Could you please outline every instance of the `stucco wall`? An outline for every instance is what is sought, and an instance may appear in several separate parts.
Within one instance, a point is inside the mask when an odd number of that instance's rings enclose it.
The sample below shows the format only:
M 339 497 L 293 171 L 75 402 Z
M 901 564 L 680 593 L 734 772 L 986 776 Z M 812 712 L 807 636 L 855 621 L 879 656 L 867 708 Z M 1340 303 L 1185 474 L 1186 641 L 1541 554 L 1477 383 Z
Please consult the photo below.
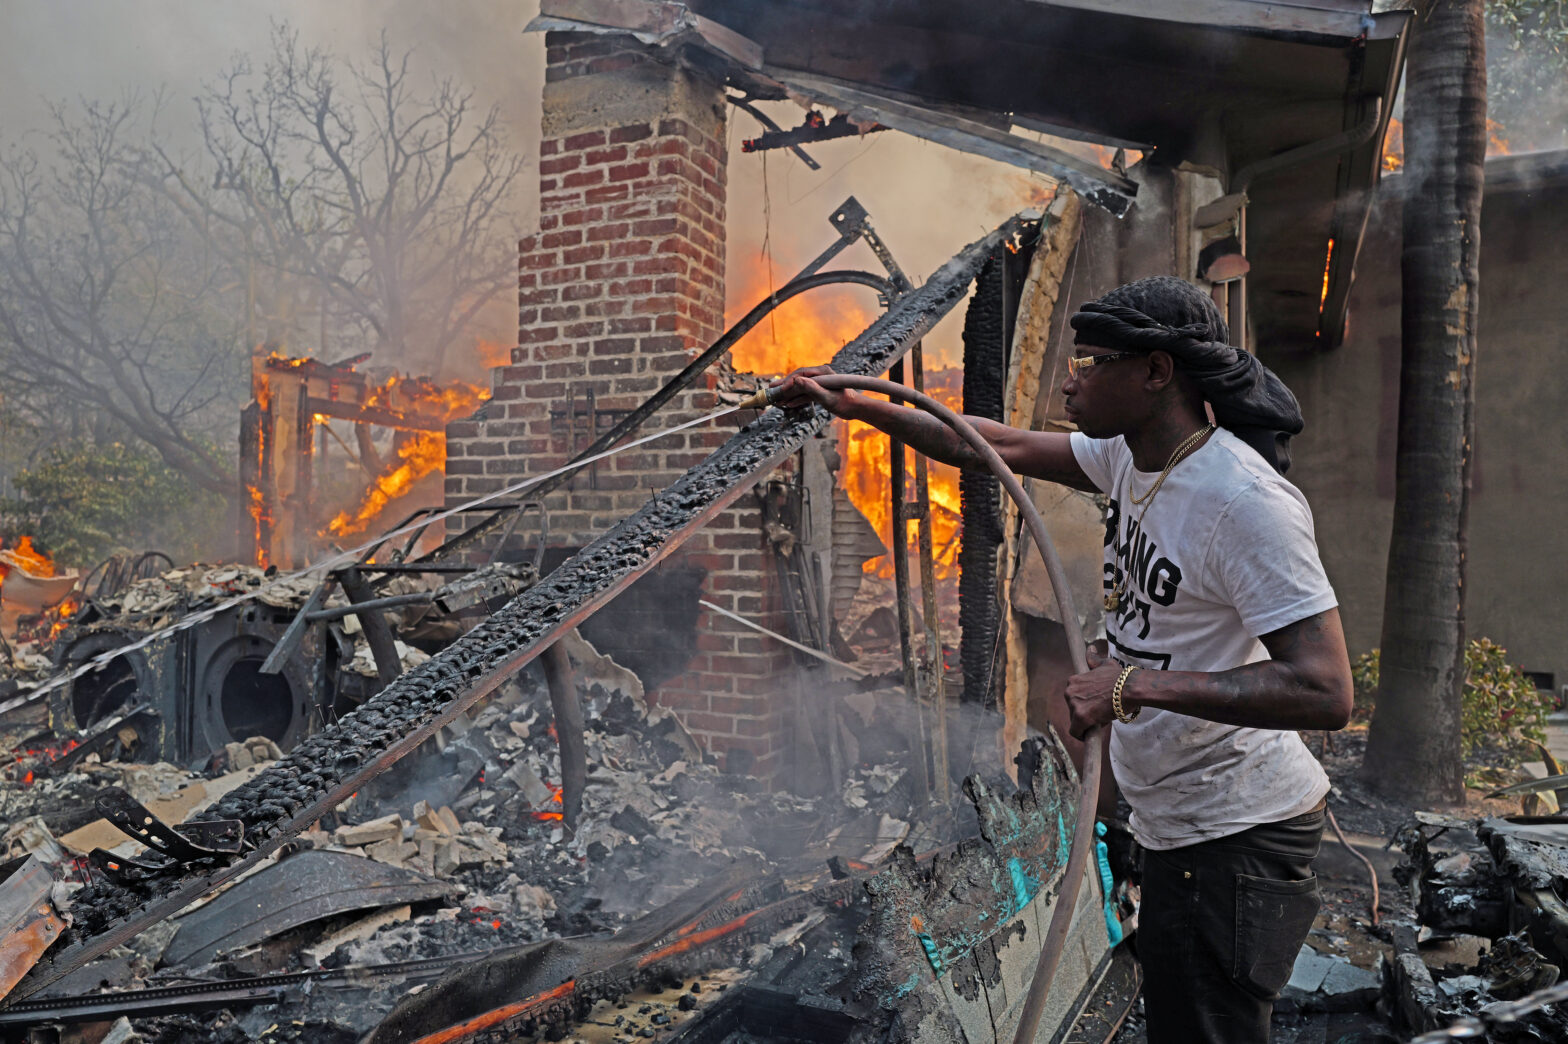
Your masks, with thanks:
M 1559 176 L 1547 181 L 1488 188 L 1482 223 L 1482 292 L 1478 357 L 1474 481 L 1470 512 L 1467 617 L 1470 636 L 1487 636 L 1506 646 L 1513 660 L 1528 670 L 1552 672 L 1558 685 L 1568 683 L 1568 574 L 1563 515 L 1568 508 L 1568 370 L 1568 180 Z M 1312 502 L 1324 563 L 1340 597 L 1352 656 L 1379 644 L 1392 504 L 1400 348 L 1399 189 L 1397 177 L 1385 180 L 1358 266 L 1346 344 L 1333 352 L 1294 358 L 1279 357 L 1260 344 L 1259 353 L 1297 392 L 1308 428 L 1293 444 L 1292 478 Z

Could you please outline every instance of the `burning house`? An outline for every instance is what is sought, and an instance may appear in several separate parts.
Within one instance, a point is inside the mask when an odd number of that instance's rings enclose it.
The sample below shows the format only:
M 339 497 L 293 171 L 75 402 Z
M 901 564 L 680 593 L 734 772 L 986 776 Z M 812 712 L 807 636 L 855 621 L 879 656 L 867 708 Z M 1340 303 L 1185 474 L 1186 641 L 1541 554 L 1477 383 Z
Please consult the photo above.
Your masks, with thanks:
M 1094 825 L 1081 754 L 1043 708 L 1066 674 L 1068 638 L 1100 626 L 1096 610 L 1065 617 L 1013 504 L 988 475 L 942 473 L 816 413 L 736 411 L 776 363 L 728 353 L 785 299 L 851 285 L 874 291 L 879 311 L 819 352 L 841 373 L 891 376 L 979 416 L 1062 431 L 1063 305 L 1144 274 L 1173 273 L 1203 285 L 1260 356 L 1338 344 L 1403 58 L 1408 16 L 1349 1 L 1150 5 L 1013 2 L 957 11 L 921 0 L 872 4 L 546 0 L 533 29 L 546 35 L 538 231 L 518 244 L 518 343 L 486 391 L 375 379 L 348 363 L 258 356 L 242 445 L 256 566 L 138 577 L 93 597 L 49 660 L 5 694 L 38 780 L 7 813 L 13 849 L 32 853 L 8 881 L 29 946 L 13 958 L 0 1026 L 74 1025 L 123 1017 L 160 1039 L 484 1039 L 874 1040 L 1110 1039 L 1137 993 L 1137 969 L 1117 942 L 1132 910 L 1114 836 L 1103 862 L 1072 842 Z M 815 114 L 747 141 L 743 152 L 792 149 L 852 133 L 909 134 L 1044 175 L 1051 191 L 917 280 L 877 233 L 910 215 L 870 214 L 853 196 L 823 215 L 819 258 L 741 311 L 725 314 L 728 120 L 788 98 Z M 1093 499 L 1030 488 L 1063 548 L 1069 587 L 1099 591 L 1101 517 Z M 365 472 L 365 495 L 327 526 L 344 551 L 322 552 L 318 493 L 334 419 L 356 433 L 330 450 Z M 948 312 L 963 316 L 962 373 L 926 369 L 920 342 Z M 402 510 L 393 493 L 441 473 L 443 503 Z M 1042 952 L 1059 960 L 1042 1008 L 1029 1000 Z M 828 266 L 852 244 L 869 246 L 879 271 Z M 52 863 L 72 885 L 52 889 L 36 868 Z

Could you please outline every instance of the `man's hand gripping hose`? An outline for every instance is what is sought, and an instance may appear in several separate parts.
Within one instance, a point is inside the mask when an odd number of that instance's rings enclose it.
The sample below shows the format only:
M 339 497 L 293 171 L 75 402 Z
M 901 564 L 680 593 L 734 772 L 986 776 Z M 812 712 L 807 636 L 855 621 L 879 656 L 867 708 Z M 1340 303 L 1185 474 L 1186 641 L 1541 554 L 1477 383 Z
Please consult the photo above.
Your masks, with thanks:
M 1056 598 L 1060 618 L 1068 635 L 1069 651 L 1075 672 L 1084 674 L 1089 668 L 1068 579 L 1042 519 L 1017 478 L 987 441 L 953 410 L 916 390 L 879 378 L 845 374 L 812 374 L 812 379 L 825 389 L 872 391 L 917 407 L 938 418 L 975 450 L 1018 507 L 1045 564 Z M 1095 860 L 1095 820 L 1101 765 L 1101 725 L 1085 733 L 1080 800 L 1069 859 L 1014 1038 L 1014 1044 L 1034 1041 L 1049 990 L 1065 946 L 1085 871 Z M 782 389 L 768 387 L 741 404 L 741 408 L 760 408 L 774 403 Z

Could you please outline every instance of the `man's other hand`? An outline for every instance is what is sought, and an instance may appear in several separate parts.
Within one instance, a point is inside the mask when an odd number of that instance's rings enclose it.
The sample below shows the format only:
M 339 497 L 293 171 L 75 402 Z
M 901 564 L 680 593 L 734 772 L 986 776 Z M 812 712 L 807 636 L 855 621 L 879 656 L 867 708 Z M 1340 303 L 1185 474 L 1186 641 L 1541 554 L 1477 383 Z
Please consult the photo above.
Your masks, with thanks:
M 1069 715 L 1069 731 L 1074 738 L 1082 739 L 1090 728 L 1111 722 L 1115 717 L 1111 697 L 1114 686 L 1123 666 L 1117 661 L 1108 658 L 1092 644 L 1087 651 L 1088 671 L 1071 677 L 1068 681 L 1065 694 Z

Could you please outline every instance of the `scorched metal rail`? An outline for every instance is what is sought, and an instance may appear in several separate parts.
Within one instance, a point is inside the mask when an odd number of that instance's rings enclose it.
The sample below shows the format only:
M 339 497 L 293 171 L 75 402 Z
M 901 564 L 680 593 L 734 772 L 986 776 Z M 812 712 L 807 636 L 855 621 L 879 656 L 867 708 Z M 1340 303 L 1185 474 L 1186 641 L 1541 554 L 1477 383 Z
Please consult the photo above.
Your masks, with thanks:
M 308 738 L 271 767 L 227 795 L 199 818 L 243 820 L 252 851 L 235 862 L 173 865 L 165 876 L 117 883 L 100 877 L 79 892 L 72 906 L 72 939 L 64 949 L 40 962 L 12 992 L 9 999 L 27 997 L 255 865 L 434 734 L 652 568 L 824 426 L 829 416 L 815 407 L 808 411 L 768 411 L 639 509 L 441 653 L 403 675 L 332 726 Z M 950 259 L 921 287 L 906 294 L 831 360 L 836 371 L 869 375 L 882 373 L 957 304 L 990 254 L 1039 219 L 1028 213 L 1012 218 Z

